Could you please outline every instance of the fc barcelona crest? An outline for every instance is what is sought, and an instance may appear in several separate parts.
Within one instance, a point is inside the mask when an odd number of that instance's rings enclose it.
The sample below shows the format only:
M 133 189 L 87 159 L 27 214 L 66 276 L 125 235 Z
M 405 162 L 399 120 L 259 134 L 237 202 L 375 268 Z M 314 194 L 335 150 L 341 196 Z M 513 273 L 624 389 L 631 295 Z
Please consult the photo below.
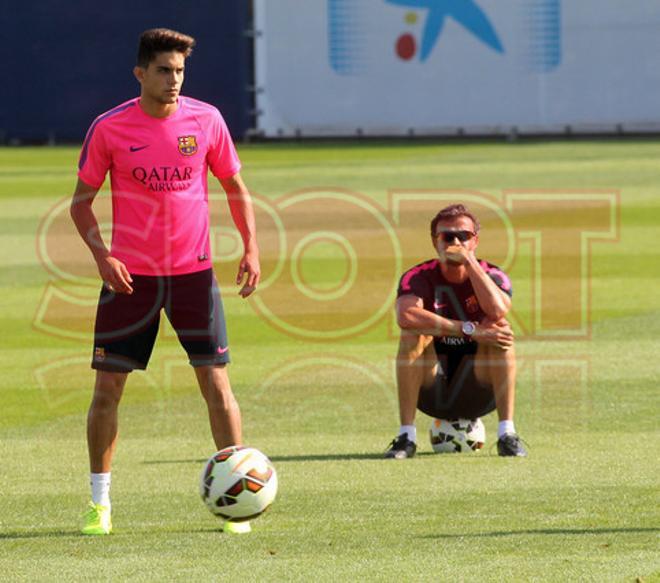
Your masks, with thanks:
M 178 137 L 178 149 L 180 153 L 186 156 L 190 156 L 196 153 L 198 148 L 196 138 L 193 134 L 192 136 L 182 136 Z
M 469 297 L 468 297 L 465 303 L 466 308 L 469 313 L 474 313 L 478 311 L 479 309 L 479 304 L 477 298 L 473 295 Z

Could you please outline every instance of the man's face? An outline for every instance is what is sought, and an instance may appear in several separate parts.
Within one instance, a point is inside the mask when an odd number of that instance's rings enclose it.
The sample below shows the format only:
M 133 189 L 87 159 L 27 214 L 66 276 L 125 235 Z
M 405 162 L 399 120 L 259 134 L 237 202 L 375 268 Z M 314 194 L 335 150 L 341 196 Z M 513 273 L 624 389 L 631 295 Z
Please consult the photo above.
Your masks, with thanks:
M 134 71 L 142 87 L 143 96 L 162 104 L 171 104 L 176 103 L 184 80 L 185 56 L 181 53 L 176 51 L 157 53 L 155 59 L 151 61 L 146 69 L 142 67 L 136 67 Z
M 475 232 L 475 227 L 471 219 L 465 216 L 460 216 L 451 220 L 437 223 L 433 238 L 433 243 L 441 260 L 446 260 L 446 251 L 448 247 L 459 245 L 470 251 L 474 251 L 478 244 L 478 236 Z

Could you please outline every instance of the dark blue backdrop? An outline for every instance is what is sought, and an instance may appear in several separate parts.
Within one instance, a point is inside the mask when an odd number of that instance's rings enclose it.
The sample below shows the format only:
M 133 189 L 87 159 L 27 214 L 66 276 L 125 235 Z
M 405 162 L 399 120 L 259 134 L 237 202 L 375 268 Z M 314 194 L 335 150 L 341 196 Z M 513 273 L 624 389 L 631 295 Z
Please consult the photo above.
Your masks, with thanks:
M 187 64 L 183 94 L 214 104 L 221 110 L 234 136 L 241 137 L 248 128 L 250 103 L 246 87 L 250 84 L 249 40 L 243 33 L 249 25 L 248 2 L 212 0 L 115 0 L 103 3 L 79 0 L 25 0 L 21 2 L 0 0 L 0 29 L 3 41 L 3 50 L 0 56 L 0 139 L 6 142 L 13 140 L 38 141 L 53 138 L 58 141 L 82 141 L 89 125 L 96 116 L 117 104 L 139 94 L 139 86 L 133 76 L 139 33 L 148 28 L 168 26 L 197 38 L 197 46 Z

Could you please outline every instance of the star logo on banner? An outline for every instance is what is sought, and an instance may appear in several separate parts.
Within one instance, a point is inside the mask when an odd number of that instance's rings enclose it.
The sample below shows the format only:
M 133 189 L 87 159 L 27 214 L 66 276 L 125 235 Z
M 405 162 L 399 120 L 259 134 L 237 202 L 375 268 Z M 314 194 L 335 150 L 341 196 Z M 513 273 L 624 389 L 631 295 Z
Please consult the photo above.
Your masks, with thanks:
M 482 42 L 498 53 L 504 53 L 504 48 L 490 20 L 474 0 L 385 0 L 390 4 L 413 9 L 427 10 L 426 19 L 423 28 L 419 60 L 423 62 L 428 58 L 442 32 L 446 19 L 451 18 L 460 24 Z M 413 57 L 416 51 L 414 36 L 406 34 L 401 36 L 397 42 L 397 53 L 402 59 L 407 60 Z M 415 14 L 408 14 L 405 21 L 413 24 L 416 20 Z

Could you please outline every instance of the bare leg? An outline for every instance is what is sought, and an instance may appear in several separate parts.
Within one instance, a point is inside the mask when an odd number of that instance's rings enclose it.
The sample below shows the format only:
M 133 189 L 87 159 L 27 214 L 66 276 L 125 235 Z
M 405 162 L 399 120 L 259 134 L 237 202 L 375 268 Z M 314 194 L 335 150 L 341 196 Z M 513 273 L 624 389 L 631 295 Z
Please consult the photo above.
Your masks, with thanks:
M 215 444 L 218 449 L 234 445 L 241 444 L 242 438 L 241 416 L 239 407 L 231 389 L 226 365 L 195 367 L 195 371 L 202 394 L 207 404 L 211 429 Z
M 485 384 L 489 384 L 493 387 L 498 415 L 500 421 L 513 420 L 515 399 L 516 371 L 515 347 L 504 350 L 492 345 L 479 345 L 475 361 L 475 374 L 478 380 Z
M 437 358 L 432 343 L 433 337 L 431 336 L 401 333 L 396 365 L 396 371 L 399 403 L 400 421 L 401 425 L 412 425 L 414 422 L 419 394 L 421 386 L 431 383 L 437 369 Z
M 89 410 L 87 420 L 87 436 L 90 465 L 90 472 L 95 473 L 111 472 L 111 465 L 116 445 L 118 430 L 118 407 L 128 375 L 127 373 L 118 373 L 102 371 L 97 371 L 93 398 Z
M 475 373 L 479 381 L 491 384 L 493 388 L 499 420 L 497 448 L 499 456 L 512 457 L 526 457 L 527 453 L 515 431 L 513 424 L 516 376 L 516 363 L 514 345 L 507 349 L 502 349 L 495 345 L 479 345 L 475 362 Z M 506 321 L 502 321 L 505 326 Z

